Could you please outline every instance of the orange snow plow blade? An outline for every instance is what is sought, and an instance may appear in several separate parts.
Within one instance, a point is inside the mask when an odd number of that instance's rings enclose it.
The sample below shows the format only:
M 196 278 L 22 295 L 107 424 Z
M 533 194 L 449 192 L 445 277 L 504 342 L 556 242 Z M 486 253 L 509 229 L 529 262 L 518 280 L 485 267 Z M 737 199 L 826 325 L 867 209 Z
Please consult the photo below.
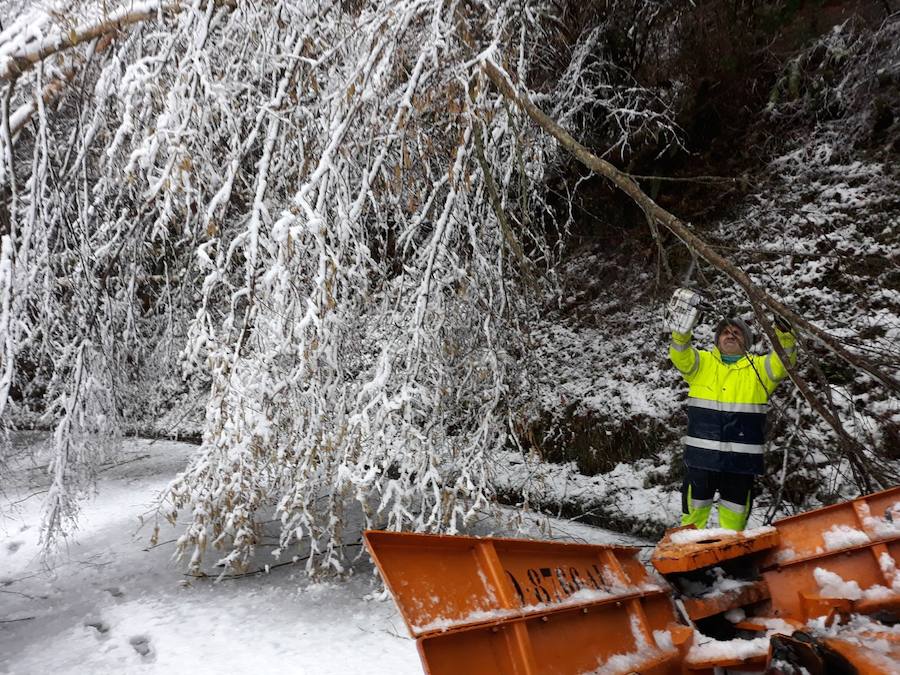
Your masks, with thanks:
M 890 615 L 900 620 L 900 580 L 897 569 L 900 558 L 900 486 L 886 491 L 790 517 L 774 523 L 780 535 L 780 544 L 767 554 L 762 564 L 764 578 L 769 588 L 774 615 L 803 621 L 820 616 L 844 616 L 854 613 Z
M 774 522 L 782 543 L 767 556 L 764 565 L 816 556 L 824 552 L 841 548 L 842 539 L 850 543 L 869 543 L 869 541 L 890 540 L 900 537 L 900 485 L 893 488 L 845 502 L 803 513 Z
M 691 642 L 692 629 L 676 624 L 668 588 L 656 584 L 635 556 L 639 549 L 512 539 L 461 537 L 370 531 L 365 533 L 365 542 L 418 645 L 426 673 L 437 675 L 456 673 L 510 675 L 572 675 L 604 668 L 604 672 L 680 673 L 683 654 Z
M 763 580 L 755 582 L 750 582 L 738 588 L 715 593 L 710 597 L 683 598 L 684 607 L 691 620 L 695 621 L 722 613 L 737 608 L 757 603 L 769 598 L 769 588 Z
M 667 574 L 692 571 L 772 548 L 778 544 L 780 534 L 774 528 L 768 527 L 746 532 L 717 530 L 713 531 L 698 530 L 690 526 L 670 529 L 656 547 L 651 562 L 660 573 Z
M 365 542 L 416 642 L 425 671 L 433 675 L 570 675 L 593 672 L 659 674 L 713 673 L 718 667 L 787 675 L 805 667 L 811 675 L 846 672 L 868 675 L 900 673 L 900 487 L 778 521 L 772 526 L 740 533 L 679 528 L 667 532 L 650 561 L 668 581 L 655 580 L 636 557 L 637 548 L 509 539 L 444 536 L 368 531 Z M 676 621 L 675 605 L 685 624 Z

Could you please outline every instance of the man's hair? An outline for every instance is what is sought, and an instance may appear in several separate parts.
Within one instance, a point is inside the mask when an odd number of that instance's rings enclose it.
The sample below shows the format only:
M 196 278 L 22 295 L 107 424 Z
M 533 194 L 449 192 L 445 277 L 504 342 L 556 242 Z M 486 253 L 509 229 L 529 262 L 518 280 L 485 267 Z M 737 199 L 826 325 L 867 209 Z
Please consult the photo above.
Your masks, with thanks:
M 720 336 L 726 327 L 732 326 L 738 329 L 741 333 L 744 343 L 745 350 L 749 350 L 754 341 L 754 336 L 752 330 L 744 320 L 737 316 L 722 318 L 715 327 L 714 343 L 717 347 Z

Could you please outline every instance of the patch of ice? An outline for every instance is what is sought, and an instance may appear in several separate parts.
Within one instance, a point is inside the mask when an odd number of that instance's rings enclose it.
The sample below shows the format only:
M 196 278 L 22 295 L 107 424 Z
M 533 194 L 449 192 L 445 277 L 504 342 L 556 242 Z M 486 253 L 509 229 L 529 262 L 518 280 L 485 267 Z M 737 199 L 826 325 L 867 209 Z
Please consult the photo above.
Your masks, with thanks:
M 856 636 L 861 636 L 866 640 L 874 633 L 885 633 L 900 637 L 900 625 L 888 625 L 877 622 L 865 615 L 854 614 L 843 624 L 836 622 L 827 625 L 827 617 L 818 617 L 807 622 L 806 627 L 813 635 L 824 637 L 834 637 L 839 635 L 844 639 L 852 639 Z
M 873 533 L 876 538 L 887 538 L 896 536 L 900 536 L 900 505 L 900 501 L 889 507 L 885 512 L 885 517 L 866 516 L 863 520 L 864 526 Z
M 765 627 L 769 636 L 776 633 L 781 634 L 790 635 L 795 631 L 795 627 L 791 624 L 779 618 L 763 617 L 751 617 L 750 620 L 754 623 Z M 735 608 L 725 613 L 725 618 L 732 623 L 738 623 L 747 619 L 745 611 L 740 608 Z
M 517 616 L 521 613 L 517 610 L 507 609 L 498 609 L 494 610 L 474 610 L 461 617 L 446 617 L 440 616 L 435 618 L 427 623 L 419 625 L 411 624 L 411 629 L 417 633 L 425 633 L 438 631 L 443 632 L 464 624 L 500 620 Z
M 599 668 L 588 672 L 583 675 L 618 675 L 622 673 L 639 672 L 650 662 L 674 651 L 674 645 L 669 631 L 654 631 L 653 635 L 656 646 L 649 644 L 646 640 L 640 618 L 636 615 L 631 615 L 631 630 L 634 641 L 635 650 L 627 653 L 614 654 L 601 663 Z
M 494 587 L 482 569 L 478 567 L 477 573 L 484 587 L 487 601 L 491 604 L 496 605 L 498 602 L 494 591 Z
M 672 636 L 669 630 L 654 630 L 653 633 L 654 640 L 658 648 L 664 651 L 673 651 L 675 648 Z
M 863 591 L 862 596 L 864 600 L 883 600 L 894 597 L 895 593 L 890 589 L 882 585 L 875 585 Z
M 735 608 L 728 611 L 724 615 L 726 619 L 732 623 L 738 623 L 742 621 L 746 618 L 746 612 L 741 608 Z
M 898 573 L 896 562 L 890 553 L 886 551 L 880 554 L 879 559 L 879 566 L 886 579 L 891 580 L 891 588 L 893 592 L 900 593 L 900 573 Z
M 796 627 L 780 618 L 769 617 L 757 618 L 759 617 L 753 619 L 753 621 L 762 625 L 765 626 L 769 635 L 777 633 L 779 634 L 790 635 L 794 633 Z
M 729 591 L 737 590 L 753 584 L 753 582 L 725 577 L 723 572 L 719 571 L 717 567 L 717 575 L 718 577 L 711 587 L 711 592 L 707 595 L 713 597 L 721 595 Z
M 788 548 L 781 549 L 776 553 L 774 558 L 777 563 L 785 563 L 795 559 L 797 555 L 796 551 L 792 548 Z
M 888 577 L 892 577 L 896 575 L 897 570 L 896 563 L 892 556 L 886 551 L 879 556 L 879 566 L 884 575 Z

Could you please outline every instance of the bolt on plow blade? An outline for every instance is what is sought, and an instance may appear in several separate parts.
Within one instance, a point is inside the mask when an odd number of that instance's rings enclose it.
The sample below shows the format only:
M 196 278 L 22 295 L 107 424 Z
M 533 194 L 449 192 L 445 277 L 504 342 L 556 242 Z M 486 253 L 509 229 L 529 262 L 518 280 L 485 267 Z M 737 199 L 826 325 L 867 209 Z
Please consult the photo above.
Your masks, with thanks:
M 595 672 L 665 674 L 681 673 L 682 656 L 692 637 L 692 629 L 677 624 L 668 589 L 656 584 L 636 557 L 638 549 L 630 548 L 509 539 L 464 537 L 366 531 L 365 542 L 417 645 L 426 673 L 437 675 L 465 673 L 476 675 L 571 675 Z

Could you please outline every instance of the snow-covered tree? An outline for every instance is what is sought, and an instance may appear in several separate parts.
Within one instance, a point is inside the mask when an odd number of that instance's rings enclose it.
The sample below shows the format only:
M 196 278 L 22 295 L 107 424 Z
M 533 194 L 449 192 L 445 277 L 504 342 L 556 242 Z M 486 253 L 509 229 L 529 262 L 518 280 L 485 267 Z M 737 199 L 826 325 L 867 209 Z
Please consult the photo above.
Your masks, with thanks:
M 672 29 L 694 2 L 614 0 L 594 6 L 538 0 L 221 1 L 155 2 L 114 6 L 74 1 L 23 12 L 1 32 L 3 221 L 0 260 L 0 420 L 14 419 L 33 407 L 54 430 L 44 527 L 47 544 L 74 524 L 79 500 L 133 418 L 154 399 L 205 404 L 202 445 L 162 498 L 161 515 L 188 521 L 178 546 L 197 570 L 208 547 L 219 549 L 231 569 L 245 565 L 273 508 L 281 525 L 279 551 L 309 550 L 308 566 L 341 569 L 347 511 L 360 508 L 368 525 L 454 532 L 493 500 L 492 476 L 498 451 L 514 446 L 536 370 L 531 326 L 558 298 L 556 270 L 574 218 L 570 200 L 556 188 L 571 158 L 528 112 L 526 101 L 609 160 L 623 165 L 645 152 L 660 154 L 682 142 L 672 109 L 682 92 L 677 83 L 652 84 L 637 78 L 647 59 L 662 61 L 676 46 Z M 673 222 L 635 195 L 655 232 Z
M 282 524 L 281 548 L 303 541 L 312 547 L 311 564 L 340 565 L 341 527 L 347 504 L 361 503 L 369 522 L 380 517 L 387 526 L 452 531 L 489 501 L 492 452 L 505 446 L 523 382 L 529 319 L 538 311 L 568 218 L 548 205 L 545 176 L 559 156 L 552 143 L 489 83 L 480 65 L 487 56 L 507 65 L 520 81 L 542 80 L 539 99 L 556 118 L 574 126 L 599 110 L 609 117 L 607 146 L 620 152 L 637 138 L 677 138 L 663 101 L 605 56 L 603 13 L 571 41 L 561 34 L 553 3 L 421 1 L 355 3 L 301 1 L 129 5 L 119 11 L 91 3 L 25 13 L 3 32 L 4 172 L 10 223 L 3 239 L 4 375 L 0 403 L 7 410 L 38 395 L 56 429 L 45 528 L 51 539 L 77 511 L 77 498 L 106 454 L 102 441 L 123 430 L 122 412 L 140 400 L 147 372 L 181 372 L 210 385 L 203 444 L 165 497 L 168 516 L 186 507 L 189 527 L 179 543 L 197 562 L 208 544 L 229 551 L 227 563 L 238 567 L 254 549 L 259 513 L 274 501 Z

